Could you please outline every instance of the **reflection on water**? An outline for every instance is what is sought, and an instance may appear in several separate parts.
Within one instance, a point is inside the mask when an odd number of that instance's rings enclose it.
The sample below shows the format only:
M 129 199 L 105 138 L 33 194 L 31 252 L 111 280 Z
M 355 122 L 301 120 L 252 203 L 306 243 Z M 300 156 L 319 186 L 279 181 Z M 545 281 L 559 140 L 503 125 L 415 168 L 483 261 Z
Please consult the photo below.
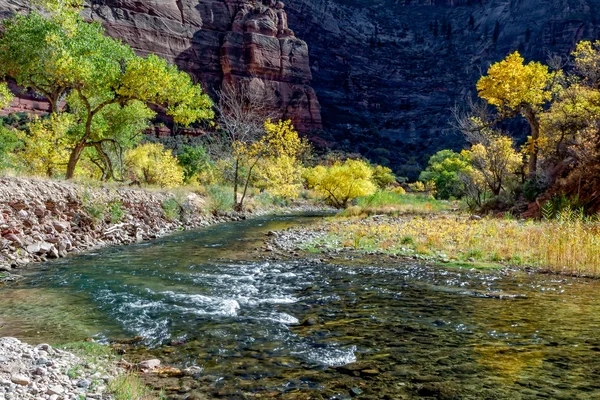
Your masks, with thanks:
M 324 264 L 309 260 L 270 262 L 251 260 L 248 251 L 257 246 L 266 231 L 313 221 L 308 217 L 284 217 L 218 226 L 201 231 L 184 233 L 155 242 L 123 248 L 115 248 L 48 264 L 31 274 L 21 287 L 0 289 L 0 335 L 13 335 L 32 342 L 67 342 L 92 336 L 107 340 L 143 335 L 147 347 L 126 355 L 133 358 L 153 355 L 179 366 L 197 365 L 203 368 L 200 389 L 232 399 L 278 395 L 289 398 L 493 398 L 600 398 L 600 385 L 596 378 L 600 368 L 600 306 L 596 300 L 600 282 L 535 275 L 491 273 L 439 269 L 416 265 L 361 266 Z

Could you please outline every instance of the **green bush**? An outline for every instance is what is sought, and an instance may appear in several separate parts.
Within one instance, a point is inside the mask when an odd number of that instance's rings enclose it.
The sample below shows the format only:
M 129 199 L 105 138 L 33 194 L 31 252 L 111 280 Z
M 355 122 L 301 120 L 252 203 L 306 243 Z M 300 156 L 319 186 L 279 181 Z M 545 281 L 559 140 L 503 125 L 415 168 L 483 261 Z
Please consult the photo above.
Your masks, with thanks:
M 234 205 L 233 198 L 233 190 L 227 187 L 219 185 L 209 185 L 206 190 L 207 198 L 207 210 L 212 213 L 216 214 L 220 212 L 224 212 L 231 211 Z
M 110 216 L 110 220 L 111 224 L 115 224 L 121 221 L 125 215 L 125 211 L 123 210 L 122 203 L 118 200 L 114 200 L 108 204 L 108 209 Z
M 82 204 L 83 208 L 88 215 L 92 218 L 94 224 L 98 224 L 100 222 L 104 220 L 106 209 L 106 204 L 98 199 L 95 199 L 87 188 L 85 188 L 82 194 Z
M 167 219 L 170 221 L 176 221 L 180 220 L 181 216 L 181 206 L 176 198 L 170 197 L 172 198 L 167 199 L 162 202 L 162 206 L 165 217 Z
M 430 157 L 428 168 L 420 174 L 419 180 L 424 183 L 434 182 L 436 190 L 436 196 L 441 199 L 460 198 L 464 195 L 465 190 L 460 178 L 461 173 L 468 171 L 470 167 L 469 162 L 462 155 L 451 150 L 442 150 Z
M 202 145 L 192 146 L 184 145 L 182 152 L 177 157 L 181 166 L 183 167 L 184 171 L 185 181 L 189 182 L 200 174 L 209 171 L 212 167 L 212 161 L 206 149 Z

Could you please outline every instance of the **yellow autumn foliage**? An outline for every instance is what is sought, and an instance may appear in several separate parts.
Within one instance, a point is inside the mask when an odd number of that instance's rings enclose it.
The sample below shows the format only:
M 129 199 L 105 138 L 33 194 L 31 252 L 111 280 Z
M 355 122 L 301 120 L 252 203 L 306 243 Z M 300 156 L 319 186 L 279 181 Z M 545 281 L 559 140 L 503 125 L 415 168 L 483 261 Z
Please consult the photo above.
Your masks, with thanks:
M 171 150 L 165 149 L 163 145 L 155 143 L 145 143 L 127 152 L 126 157 L 126 163 L 128 175 L 131 180 L 150 185 L 156 185 L 162 187 L 175 187 L 183 184 L 184 180 L 184 173 L 183 169 L 178 163 L 177 158 L 173 156 Z
M 548 67 L 538 62 L 531 62 L 524 65 L 524 60 L 518 52 L 514 52 L 505 59 L 492 65 L 488 70 L 488 75 L 481 77 L 477 84 L 478 95 L 503 111 L 514 111 L 521 114 L 523 107 L 529 107 L 535 111 L 539 111 L 544 103 L 551 99 L 553 93 L 549 89 L 549 84 L 551 77 Z
M 327 202 L 333 206 L 339 208 L 345 208 L 350 201 L 358 197 L 372 194 L 376 192 L 377 186 L 372 182 L 373 170 L 369 164 L 363 161 L 348 159 L 344 163 L 336 162 L 332 167 L 319 166 L 306 170 L 304 177 L 309 188 L 316 190 L 319 194 L 326 198 Z
M 29 134 L 25 131 L 17 131 L 18 138 L 22 141 L 24 145 L 22 149 L 18 154 L 18 159 L 24 171 L 32 175 L 54 177 L 65 173 L 69 155 L 67 134 L 74 124 L 74 120 L 71 114 L 52 114 L 48 119 L 42 119 L 36 116 L 29 124 Z
M 267 190 L 273 195 L 291 199 L 297 198 L 302 188 L 302 173 L 303 169 L 302 160 L 303 155 L 311 148 L 306 140 L 299 137 L 290 120 L 274 122 L 267 120 L 264 125 L 265 133 L 261 139 L 252 143 L 234 142 L 234 152 L 237 158 L 241 160 L 246 168 L 252 168 L 252 180 L 255 187 Z

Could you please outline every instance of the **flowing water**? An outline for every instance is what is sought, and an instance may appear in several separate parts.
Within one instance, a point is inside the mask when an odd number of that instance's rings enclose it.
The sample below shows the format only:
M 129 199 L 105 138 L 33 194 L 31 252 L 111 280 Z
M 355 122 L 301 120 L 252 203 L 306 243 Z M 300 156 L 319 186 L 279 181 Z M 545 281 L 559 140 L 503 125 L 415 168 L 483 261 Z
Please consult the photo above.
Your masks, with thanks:
M 600 281 L 532 274 L 452 270 L 407 263 L 327 262 L 311 258 L 276 262 L 261 261 L 251 250 L 260 245 L 267 231 L 312 222 L 318 217 L 292 216 L 264 218 L 179 234 L 149 243 L 110 249 L 48 263 L 29 271 L 22 285 L 0 289 L 0 336 L 13 335 L 30 342 L 64 343 L 92 337 L 108 341 L 143 335 L 143 343 L 124 355 L 131 360 L 155 356 L 176 367 L 199 366 L 204 371 L 195 378 L 166 378 L 155 383 L 169 388 L 170 396 L 182 398 L 220 398 L 359 399 L 443 398 L 448 399 L 600 399 Z

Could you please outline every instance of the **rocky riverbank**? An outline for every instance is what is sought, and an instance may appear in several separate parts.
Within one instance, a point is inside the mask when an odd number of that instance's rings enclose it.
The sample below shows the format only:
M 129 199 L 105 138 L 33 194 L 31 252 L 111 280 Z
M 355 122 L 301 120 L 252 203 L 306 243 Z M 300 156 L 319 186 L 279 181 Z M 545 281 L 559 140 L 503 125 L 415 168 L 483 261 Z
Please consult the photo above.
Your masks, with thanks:
M 65 182 L 14 178 L 0 178 L 0 271 L 8 272 L 32 262 L 38 262 L 53 258 L 65 257 L 70 253 L 111 245 L 128 244 L 156 238 L 178 230 L 196 228 L 224 221 L 244 218 L 238 214 L 219 217 L 208 215 L 203 211 L 204 199 L 196 194 L 188 193 L 178 198 L 172 193 L 118 188 L 114 189 L 91 187 Z
M 40 262 L 99 247 L 129 244 L 152 239 L 177 231 L 197 228 L 223 222 L 245 219 L 247 215 L 231 213 L 215 216 L 205 211 L 206 199 L 194 192 L 180 192 L 154 191 L 126 188 L 110 188 L 92 187 L 68 182 L 2 177 L 0 181 L 0 279 L 13 279 L 5 273 L 15 273 L 17 269 L 33 262 Z M 307 211 L 317 209 L 310 206 L 291 207 L 286 211 Z M 274 209 L 254 210 L 254 215 L 272 213 Z
M 96 364 L 63 350 L 54 348 L 46 344 L 40 344 L 35 347 L 21 342 L 15 338 L 6 337 L 0 339 L 0 399 L 7 400 L 28 399 L 43 400 L 100 399 L 111 398 L 106 392 L 108 382 L 118 373 L 116 365 L 108 362 Z

